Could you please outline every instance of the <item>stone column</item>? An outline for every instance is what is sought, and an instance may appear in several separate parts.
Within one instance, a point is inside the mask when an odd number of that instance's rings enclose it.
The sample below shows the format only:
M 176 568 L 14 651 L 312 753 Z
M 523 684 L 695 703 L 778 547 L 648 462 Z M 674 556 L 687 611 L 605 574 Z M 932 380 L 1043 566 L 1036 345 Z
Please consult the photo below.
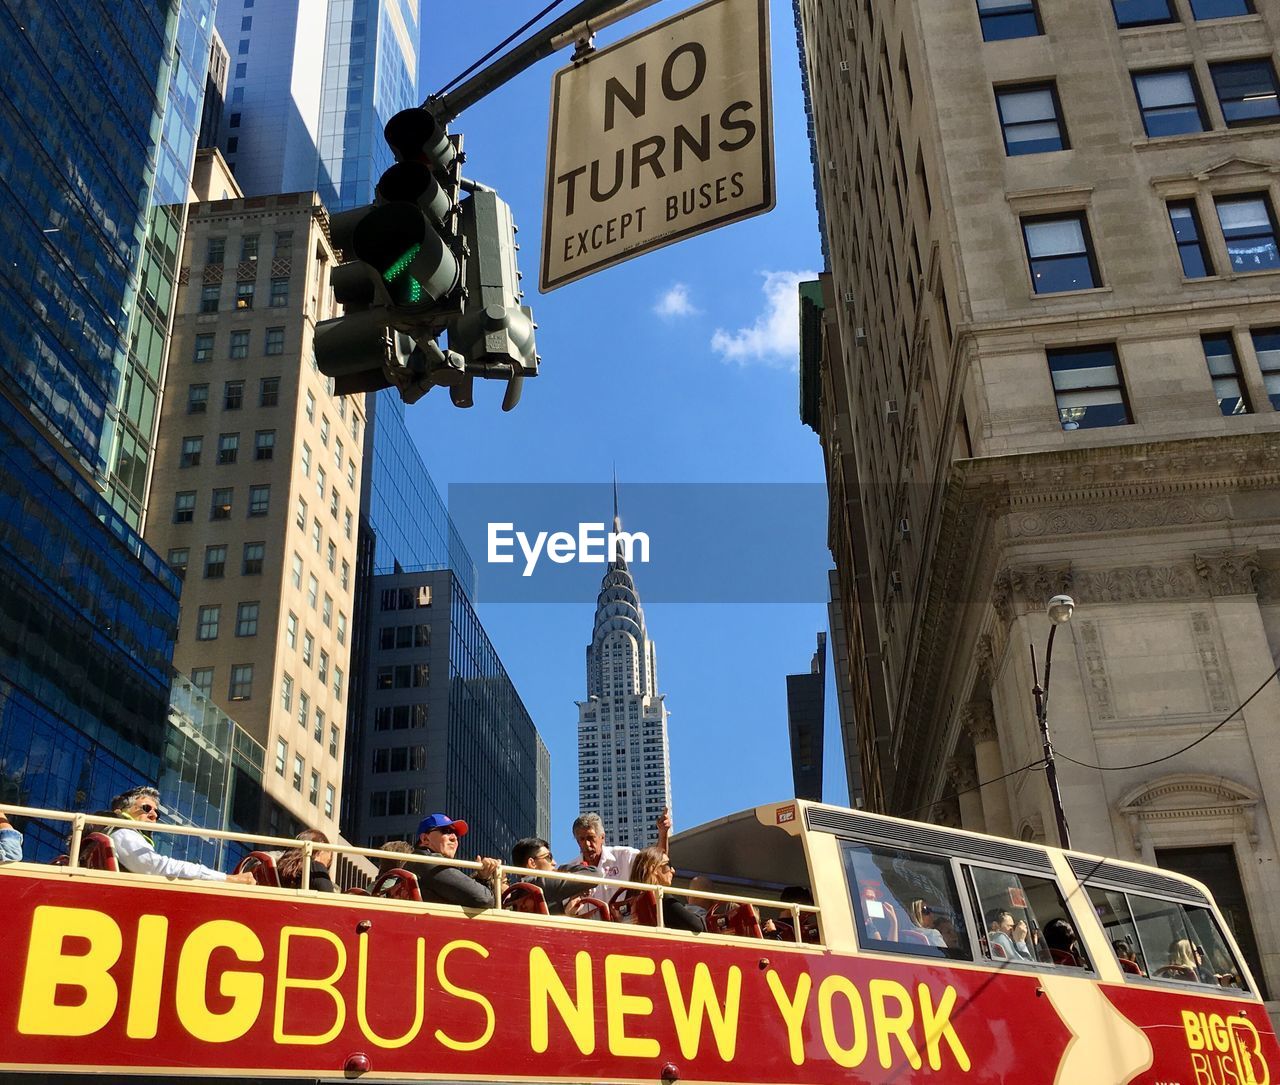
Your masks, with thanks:
M 1005 770 L 998 741 L 992 704 L 989 696 L 984 695 L 971 701 L 965 706 L 962 717 L 962 725 L 972 740 L 977 779 L 984 784 L 979 792 L 987 832 L 1008 837 L 1014 833 L 1007 788 L 1007 781 L 1001 778 Z
M 947 770 L 949 783 L 959 805 L 962 829 L 978 832 L 986 832 L 982 799 L 977 786 L 978 780 L 972 759 L 963 755 L 957 755 L 948 761 Z

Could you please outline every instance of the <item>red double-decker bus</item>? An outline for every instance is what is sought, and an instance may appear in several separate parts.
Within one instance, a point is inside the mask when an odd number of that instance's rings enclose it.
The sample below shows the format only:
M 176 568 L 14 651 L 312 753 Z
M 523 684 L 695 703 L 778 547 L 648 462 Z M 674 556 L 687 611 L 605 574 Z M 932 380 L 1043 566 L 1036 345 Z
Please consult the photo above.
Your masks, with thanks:
M 761 806 L 675 836 L 670 855 L 685 878 L 696 872 L 712 879 L 712 891 L 611 884 L 616 907 L 563 916 L 539 914 L 536 893 L 517 894 L 534 912 L 422 904 L 409 874 L 384 878 L 373 895 L 165 880 L 113 871 L 100 843 L 92 867 L 79 862 L 87 824 L 66 814 L 76 845 L 67 866 L 0 865 L 4 969 L 0 969 L 0 1069 L 38 1072 L 475 1081 L 826 1083 L 1017 1082 L 1029 1085 L 1268 1085 L 1280 1070 L 1280 1050 L 1254 980 L 1204 886 L 1169 871 L 800 801 Z M 662 894 L 694 895 L 708 912 L 708 932 L 691 934 L 662 927 Z

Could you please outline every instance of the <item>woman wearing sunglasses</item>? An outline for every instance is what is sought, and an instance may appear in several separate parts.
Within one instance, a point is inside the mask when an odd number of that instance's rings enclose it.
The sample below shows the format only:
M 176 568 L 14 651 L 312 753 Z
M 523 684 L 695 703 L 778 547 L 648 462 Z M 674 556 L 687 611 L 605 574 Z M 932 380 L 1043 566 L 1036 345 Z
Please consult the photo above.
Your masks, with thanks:
M 633 863 L 630 874 L 631 881 L 670 887 L 673 881 L 674 869 L 664 849 L 654 846 L 640 850 Z M 682 899 L 665 894 L 662 899 L 664 927 L 698 933 L 705 932 L 705 922 L 687 907 Z
M 173 858 L 157 852 L 151 835 L 142 827 L 158 821 L 160 805 L 159 793 L 155 788 L 143 785 L 131 789 L 113 798 L 111 808 L 114 816 L 142 823 L 139 828 L 116 827 L 108 830 L 120 868 L 131 873 L 160 875 L 172 879 L 212 880 L 254 885 L 253 874 L 227 874 L 196 863 Z

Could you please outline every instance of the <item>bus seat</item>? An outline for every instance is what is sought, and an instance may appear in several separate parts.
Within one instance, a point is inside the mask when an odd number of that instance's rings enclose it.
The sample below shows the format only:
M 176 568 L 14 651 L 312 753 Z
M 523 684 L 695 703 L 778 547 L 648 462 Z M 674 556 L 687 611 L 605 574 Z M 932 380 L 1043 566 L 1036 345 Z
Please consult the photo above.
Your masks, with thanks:
M 705 921 L 708 932 L 733 934 L 741 937 L 764 938 L 755 908 L 749 904 L 738 904 L 726 901 L 717 901 L 707 913 Z M 788 922 L 784 940 L 794 940 L 794 929 Z M 781 929 L 782 923 L 775 923 L 775 927 Z
M 60 855 L 52 861 L 50 865 L 59 866 L 68 866 L 70 861 L 69 855 L 64 853 Z
M 992 960 L 1008 960 L 1008 955 L 1003 946 L 995 942 L 991 942 L 989 946 L 989 954 Z
M 545 916 L 549 914 L 542 887 L 532 883 L 522 882 L 510 886 L 503 894 L 501 904 L 502 908 L 524 913 L 537 914 Z
M 609 907 L 601 901 L 588 895 L 583 895 L 569 899 L 565 904 L 564 909 L 564 915 L 573 918 L 588 918 L 606 921 L 611 921 L 612 917 Z
M 657 926 L 657 910 L 655 894 L 650 891 L 628 889 L 624 887 L 615 892 L 609 902 L 609 910 L 614 921 L 634 923 L 638 925 Z
M 393 868 L 380 875 L 371 886 L 370 895 L 418 902 L 422 901 L 417 877 L 412 873 L 402 868 Z
M 1059 966 L 1076 967 L 1080 967 L 1079 963 L 1073 954 L 1068 951 L 1062 950 L 1057 948 L 1049 947 L 1052 963 Z
M 1168 978 L 1191 982 L 1196 982 L 1197 978 L 1194 970 L 1184 966 L 1168 965 L 1157 969 L 1152 975 L 1156 978 Z
M 264 851 L 254 851 L 240 861 L 235 868 L 234 873 L 238 874 L 247 872 L 252 874 L 257 885 L 268 887 L 279 887 L 279 883 L 274 856 Z
M 118 866 L 112 842 L 105 833 L 95 831 L 83 834 L 80 856 L 80 866 L 89 869 L 117 872 Z
M 900 942 L 913 944 L 930 945 L 929 939 L 921 931 L 913 930 L 900 930 L 898 938 Z
M 1117 958 L 1123 972 L 1130 974 L 1139 975 L 1143 974 L 1141 969 L 1136 962 L 1123 958 Z
M 359 886 L 353 886 L 345 890 L 345 893 L 349 895 L 361 895 L 366 896 L 370 895 L 368 890 Z

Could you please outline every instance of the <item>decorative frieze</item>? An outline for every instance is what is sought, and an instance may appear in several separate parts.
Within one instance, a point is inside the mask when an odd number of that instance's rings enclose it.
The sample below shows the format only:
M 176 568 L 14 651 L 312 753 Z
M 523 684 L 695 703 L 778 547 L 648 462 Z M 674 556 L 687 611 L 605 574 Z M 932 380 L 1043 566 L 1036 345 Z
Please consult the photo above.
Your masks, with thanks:
M 1198 821 L 1236 821 L 1252 845 L 1259 840 L 1256 822 L 1257 794 L 1244 785 L 1221 776 L 1202 774 L 1175 774 L 1145 783 L 1126 794 L 1117 804 L 1117 810 L 1129 825 L 1135 850 L 1141 851 L 1141 837 L 1154 829 L 1154 823 Z
M 1039 565 L 1027 567 L 1004 568 L 997 573 L 993 587 L 993 605 L 1004 624 L 1008 626 L 1018 614 L 1031 610 L 1042 610 L 1052 596 L 1071 591 L 1073 580 L 1071 563 L 1056 565 Z
M 1207 590 L 1195 566 L 1190 562 L 1167 565 L 1147 565 L 1082 572 L 1077 576 L 1079 601 L 1097 604 L 1184 600 L 1206 598 Z
M 1212 595 L 1219 596 L 1254 594 L 1256 590 L 1254 579 L 1259 567 L 1257 548 L 1235 548 L 1200 552 L 1194 554 L 1195 567 L 1199 576 L 1203 579 Z

